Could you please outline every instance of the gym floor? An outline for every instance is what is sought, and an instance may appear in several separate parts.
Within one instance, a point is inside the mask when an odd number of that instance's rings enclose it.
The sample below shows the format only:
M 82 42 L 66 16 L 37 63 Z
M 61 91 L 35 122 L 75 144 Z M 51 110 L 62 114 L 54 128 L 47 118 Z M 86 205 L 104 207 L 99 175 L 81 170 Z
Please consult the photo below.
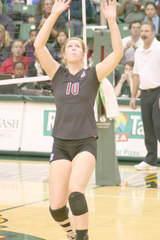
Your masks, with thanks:
M 160 167 L 155 171 L 136 171 L 133 166 L 121 165 L 119 167 L 121 179 L 121 186 L 96 186 L 95 181 L 95 174 L 92 175 L 86 193 L 90 214 L 89 232 L 90 240 L 160 240 L 160 230 L 159 226 L 160 220 Z M 52 219 L 48 210 L 49 203 L 48 198 L 48 162 L 44 161 L 30 161 L 12 160 L 0 159 L 0 239 L 19 240 L 65 240 L 66 236 L 63 231 Z

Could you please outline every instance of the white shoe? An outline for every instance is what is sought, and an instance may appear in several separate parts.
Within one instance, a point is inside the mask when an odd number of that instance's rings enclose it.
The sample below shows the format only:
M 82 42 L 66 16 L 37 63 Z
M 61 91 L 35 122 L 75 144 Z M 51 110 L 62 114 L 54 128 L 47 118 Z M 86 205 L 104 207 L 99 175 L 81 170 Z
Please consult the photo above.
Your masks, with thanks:
M 154 170 L 158 168 L 155 166 L 150 165 L 147 163 L 143 161 L 142 162 L 136 165 L 133 166 L 137 169 L 135 170 L 143 170 L 141 171 L 146 170 Z

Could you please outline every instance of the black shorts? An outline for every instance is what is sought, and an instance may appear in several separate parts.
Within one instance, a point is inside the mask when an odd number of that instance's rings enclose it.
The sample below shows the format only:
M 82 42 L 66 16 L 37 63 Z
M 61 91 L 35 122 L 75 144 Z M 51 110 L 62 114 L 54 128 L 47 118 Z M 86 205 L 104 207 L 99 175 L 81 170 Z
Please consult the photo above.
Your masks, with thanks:
M 87 138 L 79 140 L 67 140 L 56 138 L 54 138 L 54 141 L 51 154 L 50 157 L 50 162 L 57 160 L 64 159 L 71 161 L 72 161 L 75 156 L 79 153 L 85 151 L 92 153 L 95 157 L 96 159 L 97 155 L 97 139 L 93 137 L 88 137 L 90 138 Z

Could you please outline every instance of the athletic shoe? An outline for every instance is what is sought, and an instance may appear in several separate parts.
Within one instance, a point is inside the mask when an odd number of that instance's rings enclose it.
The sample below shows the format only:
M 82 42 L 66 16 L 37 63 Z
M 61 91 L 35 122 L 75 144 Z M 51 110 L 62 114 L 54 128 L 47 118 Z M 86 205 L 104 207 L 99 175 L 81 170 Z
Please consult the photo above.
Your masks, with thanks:
M 155 166 L 150 165 L 147 163 L 143 161 L 142 162 L 136 165 L 133 166 L 137 169 L 135 170 L 143 170 L 141 171 L 146 170 L 154 170 L 158 168 Z

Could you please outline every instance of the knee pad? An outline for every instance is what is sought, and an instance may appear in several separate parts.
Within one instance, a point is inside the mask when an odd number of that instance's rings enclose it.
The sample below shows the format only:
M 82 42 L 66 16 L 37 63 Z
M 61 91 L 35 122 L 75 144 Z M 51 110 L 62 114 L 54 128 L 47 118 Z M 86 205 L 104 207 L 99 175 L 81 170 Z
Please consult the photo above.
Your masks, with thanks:
M 83 214 L 87 212 L 88 212 L 88 208 L 86 200 L 84 194 L 83 194 L 79 192 L 72 192 L 69 196 L 69 202 L 71 210 L 73 214 L 73 215 L 78 216 Z
M 49 210 L 54 220 L 58 222 L 61 222 L 67 219 L 68 219 L 68 214 L 69 210 L 65 205 L 64 207 L 59 209 L 53 210 L 52 210 L 50 206 L 49 209 Z

